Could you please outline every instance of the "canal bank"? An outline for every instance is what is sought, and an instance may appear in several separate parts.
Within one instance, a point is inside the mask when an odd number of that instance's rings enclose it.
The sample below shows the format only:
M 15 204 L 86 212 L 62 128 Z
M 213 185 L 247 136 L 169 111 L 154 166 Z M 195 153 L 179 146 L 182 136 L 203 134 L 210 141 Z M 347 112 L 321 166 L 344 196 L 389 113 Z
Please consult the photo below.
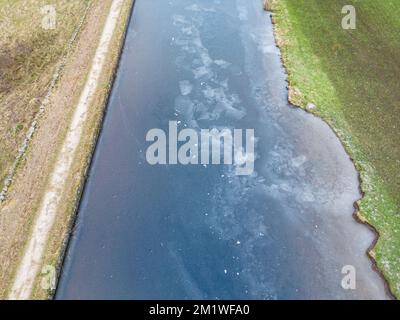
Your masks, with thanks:
M 326 2 L 322 5 L 316 2 L 284 0 L 272 0 L 272 13 L 277 41 L 282 52 L 282 58 L 289 75 L 289 102 L 325 120 L 331 127 L 340 139 L 359 173 L 360 186 L 362 197 L 356 204 L 358 220 L 374 230 L 376 237 L 368 250 L 368 254 L 390 286 L 390 290 L 395 296 L 399 296 L 399 243 L 398 239 L 399 219 L 398 193 L 399 151 L 396 144 L 398 133 L 396 129 L 398 120 L 398 82 L 390 79 L 398 79 L 399 70 L 390 66 L 399 64 L 390 61 L 397 58 L 399 54 L 393 54 L 389 48 L 398 48 L 398 38 L 394 36 L 399 28 L 394 24 L 400 8 L 396 3 L 387 3 L 380 5 L 373 1 L 367 1 L 354 5 L 358 26 L 354 31 L 341 28 L 343 4 L 339 1 Z M 385 105 L 385 111 L 381 113 L 380 104 Z M 312 16 L 320 17 L 309 24 Z M 380 27 L 372 30 L 368 29 L 371 25 Z M 383 82 L 378 77 L 383 77 L 390 80 Z M 309 41 L 305 39 L 320 39 L 317 41 Z M 387 84 L 396 87 L 390 89 Z M 373 64 L 369 61 L 380 61 Z
M 17 179 L 14 193 L 21 189 L 17 186 L 22 183 L 27 186 L 31 185 L 31 181 L 26 181 L 32 174 L 37 173 L 42 175 L 36 183 L 47 182 L 42 188 L 37 190 L 33 189 L 30 197 L 25 200 L 31 205 L 26 212 L 34 211 L 30 218 L 30 232 L 31 238 L 27 240 L 26 250 L 21 253 L 21 262 L 16 273 L 12 290 L 10 285 L 8 297 L 14 299 L 43 299 L 49 297 L 54 290 L 54 278 L 60 265 L 66 243 L 69 236 L 75 211 L 86 176 L 86 172 L 100 127 L 102 118 L 122 47 L 127 22 L 129 18 L 133 1 L 119 1 L 95 2 L 90 10 L 82 32 L 72 54 L 68 59 L 66 66 L 54 95 L 50 99 L 51 109 L 46 113 L 34 138 L 26 163 L 21 171 L 29 170 L 26 175 Z M 84 97 L 83 89 L 88 77 L 94 80 L 93 73 L 95 69 L 97 80 L 94 90 L 87 90 L 90 96 L 86 102 L 89 108 L 85 114 L 86 120 L 81 129 L 83 135 L 78 144 L 75 152 L 70 152 L 66 160 L 73 156 L 73 161 L 67 173 L 54 190 L 50 188 L 54 180 L 54 171 L 50 179 L 50 173 L 59 162 L 54 156 L 59 155 L 67 143 L 65 141 L 70 135 L 67 129 L 77 111 L 78 100 Z M 45 220 L 40 213 L 44 205 L 47 197 L 53 191 L 59 202 L 55 207 L 53 202 L 47 207 Z M 29 268 L 29 272 L 24 272 L 24 266 L 31 265 L 26 258 L 29 252 L 40 252 L 40 257 L 36 255 L 32 256 L 32 262 L 36 265 Z M 13 197 L 10 193 L 10 201 L 4 208 L 27 205 L 23 200 L 16 204 Z M 106 22 L 110 25 L 110 14 L 116 22 L 116 26 L 112 34 L 108 34 Z M 47 155 L 42 167 L 36 159 Z M 36 230 L 39 225 L 41 237 L 45 235 L 46 239 L 38 239 Z M 41 228 L 40 220 L 50 222 L 45 228 Z M 104 67 L 96 69 L 95 64 L 99 64 L 103 58 Z M 30 251 L 31 244 L 35 239 L 35 249 Z M 117 2 L 121 2 L 117 9 L 115 6 Z M 56 126 L 56 130 L 51 130 L 52 126 Z M 47 218 L 53 216 L 52 222 Z M 94 64 L 95 51 L 97 57 Z M 53 136 L 47 133 L 53 131 Z M 101 50 L 101 57 L 97 56 Z M 51 160 L 50 166 L 46 163 Z M 102 44 L 98 45 L 101 38 Z M 106 37 L 108 44 L 106 49 Z M 51 151 L 52 155 L 47 154 Z
M 271 23 L 260 1 L 206 1 L 147 2 L 138 0 L 136 4 L 104 123 L 81 202 L 76 226 L 67 253 L 56 297 L 60 299 L 79 298 L 147 298 L 170 299 L 180 298 L 293 299 L 322 298 L 360 299 L 387 298 L 382 280 L 373 270 L 365 251 L 373 240 L 374 234 L 352 219 L 353 204 L 359 197 L 357 172 L 336 136 L 327 125 L 320 120 L 288 105 L 285 76 L 274 40 Z M 254 129 L 256 136 L 256 154 L 255 173 L 249 177 L 237 177 L 230 166 L 191 168 L 183 166 L 151 166 L 145 161 L 146 132 L 153 128 L 166 129 L 169 120 L 176 120 L 184 128 L 223 128 Z M 345 290 L 341 287 L 343 267 L 350 265 L 357 269 L 357 290 Z

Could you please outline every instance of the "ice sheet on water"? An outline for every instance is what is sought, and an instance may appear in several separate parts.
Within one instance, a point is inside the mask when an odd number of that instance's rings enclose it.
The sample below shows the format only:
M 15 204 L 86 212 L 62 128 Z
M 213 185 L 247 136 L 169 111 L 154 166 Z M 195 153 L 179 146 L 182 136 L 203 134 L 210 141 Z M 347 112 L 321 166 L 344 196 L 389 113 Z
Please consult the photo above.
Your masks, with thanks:
M 221 59 L 216 59 L 218 60 L 214 60 L 214 63 L 222 68 L 226 68 L 230 66 L 232 64 L 226 61 Z
M 181 94 L 183 96 L 189 95 L 192 91 L 193 87 L 189 80 L 183 80 L 179 83 Z

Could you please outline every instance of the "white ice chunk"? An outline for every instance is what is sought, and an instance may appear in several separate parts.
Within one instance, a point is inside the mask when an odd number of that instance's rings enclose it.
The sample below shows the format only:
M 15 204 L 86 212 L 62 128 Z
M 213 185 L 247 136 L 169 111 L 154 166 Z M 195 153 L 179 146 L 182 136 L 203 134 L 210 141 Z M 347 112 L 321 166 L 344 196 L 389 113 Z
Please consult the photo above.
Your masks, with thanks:
M 193 87 L 191 83 L 187 80 L 183 80 L 179 82 L 179 84 L 182 97 L 183 96 L 189 95 L 192 91 Z

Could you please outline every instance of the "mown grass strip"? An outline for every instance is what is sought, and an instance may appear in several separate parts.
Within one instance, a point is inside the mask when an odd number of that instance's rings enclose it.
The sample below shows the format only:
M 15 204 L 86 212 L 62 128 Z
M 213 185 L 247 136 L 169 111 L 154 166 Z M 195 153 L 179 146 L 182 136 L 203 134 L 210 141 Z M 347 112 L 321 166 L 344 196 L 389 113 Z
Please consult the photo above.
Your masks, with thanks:
M 380 236 L 374 249 L 371 253 L 388 282 L 393 293 L 400 298 L 400 133 L 400 36 L 400 2 L 396 0 L 375 1 L 371 0 L 271 0 L 277 40 L 282 52 L 282 58 L 287 69 L 290 86 L 289 98 L 292 103 L 304 108 L 311 102 L 317 107 L 311 111 L 326 120 L 337 133 L 353 160 L 360 173 L 364 197 L 359 204 L 361 218 L 375 227 Z M 346 5 L 353 5 L 356 9 L 356 30 L 346 30 L 342 29 L 342 8 Z

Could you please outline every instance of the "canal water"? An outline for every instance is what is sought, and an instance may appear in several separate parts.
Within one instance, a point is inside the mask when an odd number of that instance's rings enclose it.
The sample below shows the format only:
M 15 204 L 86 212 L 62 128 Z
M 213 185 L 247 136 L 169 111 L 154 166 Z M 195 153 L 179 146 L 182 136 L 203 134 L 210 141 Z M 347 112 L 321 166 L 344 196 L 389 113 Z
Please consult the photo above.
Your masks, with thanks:
M 374 270 L 365 252 L 375 237 L 370 230 L 353 219 L 353 202 L 360 198 L 357 172 L 337 138 L 327 125 L 315 117 L 289 105 L 287 99 L 286 76 L 280 62 L 280 53 L 275 45 L 270 15 L 262 10 L 262 0 L 136 0 L 119 69 L 81 203 L 76 225 L 69 245 L 56 295 L 57 299 L 306 299 L 314 298 L 367 299 L 387 299 L 383 281 Z M 212 128 L 255 129 L 255 170 L 251 176 L 237 176 L 233 165 L 150 165 L 146 160 L 146 133 L 153 128 L 160 128 L 168 132 L 168 121 L 177 121 L 179 128 L 207 129 Z M 353 266 L 356 272 L 356 290 L 346 290 L 341 286 L 343 266 Z

